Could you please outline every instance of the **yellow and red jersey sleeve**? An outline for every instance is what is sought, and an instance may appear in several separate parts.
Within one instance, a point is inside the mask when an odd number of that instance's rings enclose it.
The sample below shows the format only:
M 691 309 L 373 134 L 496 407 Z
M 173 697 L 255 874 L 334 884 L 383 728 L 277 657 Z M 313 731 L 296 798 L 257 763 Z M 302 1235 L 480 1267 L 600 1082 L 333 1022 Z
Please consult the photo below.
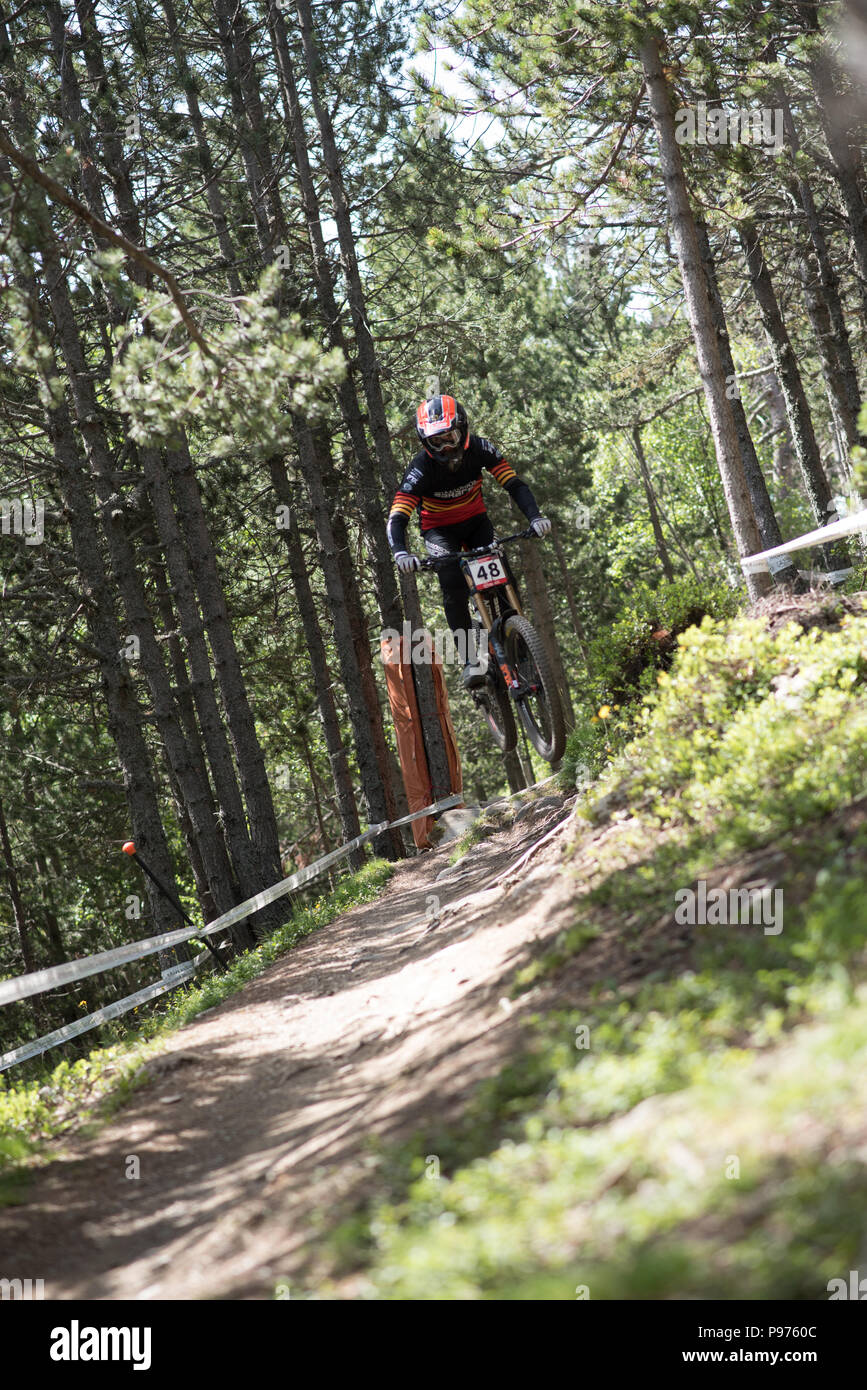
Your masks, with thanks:
M 389 514 L 389 521 L 393 515 L 403 515 L 408 519 L 412 517 L 421 499 L 412 493 L 398 490 L 393 500 Z
M 510 482 L 515 479 L 517 475 L 511 465 L 505 458 L 501 458 L 498 462 L 485 466 L 499 484 L 504 487 Z
M 393 553 L 404 550 L 406 546 L 406 532 L 409 521 L 422 500 L 418 495 L 399 488 L 396 493 L 390 509 L 387 524 L 387 535 L 390 547 Z

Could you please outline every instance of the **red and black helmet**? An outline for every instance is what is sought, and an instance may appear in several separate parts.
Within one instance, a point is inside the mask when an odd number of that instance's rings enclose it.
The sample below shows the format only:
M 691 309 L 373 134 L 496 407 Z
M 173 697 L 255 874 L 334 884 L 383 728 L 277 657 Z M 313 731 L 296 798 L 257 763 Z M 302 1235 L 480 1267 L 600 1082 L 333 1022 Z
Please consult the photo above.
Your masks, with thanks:
M 416 413 L 416 428 L 418 437 L 427 453 L 435 460 L 454 471 L 459 467 L 463 453 L 469 442 L 468 420 L 466 412 L 462 405 L 449 395 L 438 395 L 421 402 Z

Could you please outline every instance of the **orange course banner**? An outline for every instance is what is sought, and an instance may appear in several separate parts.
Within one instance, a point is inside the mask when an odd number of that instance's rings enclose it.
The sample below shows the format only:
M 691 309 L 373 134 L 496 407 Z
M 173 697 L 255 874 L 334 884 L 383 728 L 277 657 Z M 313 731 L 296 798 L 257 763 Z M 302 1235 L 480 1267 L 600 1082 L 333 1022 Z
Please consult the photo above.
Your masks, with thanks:
M 411 663 L 401 660 L 401 639 L 396 633 L 382 637 L 381 651 L 390 706 L 394 723 L 402 776 L 410 812 L 414 812 L 433 802 L 432 784 L 424 744 Z M 461 764 L 439 657 L 434 651 L 430 638 L 426 633 L 424 656 L 432 665 L 439 720 L 446 748 L 450 777 L 450 790 L 454 795 L 462 792 Z M 433 848 L 429 833 L 435 821 L 431 815 L 411 823 L 416 846 L 421 849 Z M 417 653 L 418 641 L 412 644 Z

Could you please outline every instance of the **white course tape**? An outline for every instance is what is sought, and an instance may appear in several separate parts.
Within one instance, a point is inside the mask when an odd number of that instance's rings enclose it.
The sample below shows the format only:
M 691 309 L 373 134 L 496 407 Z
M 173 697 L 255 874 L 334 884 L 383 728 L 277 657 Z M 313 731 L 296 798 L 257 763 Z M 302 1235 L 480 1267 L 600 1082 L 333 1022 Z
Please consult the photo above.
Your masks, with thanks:
M 767 562 L 779 556 L 861 532 L 867 531 L 867 508 L 861 510 L 822 527 L 817 528 L 777 547 L 772 548 L 741 559 L 741 566 L 745 574 L 765 572 L 771 567 Z M 846 574 L 843 570 L 834 574 Z
M 457 794 L 440 801 L 393 822 L 378 823 L 365 832 L 316 861 L 244 902 L 202 927 L 186 927 L 12 979 L 0 982 L 0 1005 L 33 996 L 52 988 L 91 976 L 146 957 L 196 937 L 211 935 L 244 919 L 283 896 L 304 885 L 359 847 L 388 830 L 460 803 L 463 798 Z
M 42 1037 L 0 1056 L 0 1072 L 15 1064 L 31 1059 L 61 1044 L 162 995 L 193 978 L 196 971 L 205 960 L 212 959 L 207 951 L 179 969 L 178 975 L 166 976 L 153 984 L 108 1005 Z

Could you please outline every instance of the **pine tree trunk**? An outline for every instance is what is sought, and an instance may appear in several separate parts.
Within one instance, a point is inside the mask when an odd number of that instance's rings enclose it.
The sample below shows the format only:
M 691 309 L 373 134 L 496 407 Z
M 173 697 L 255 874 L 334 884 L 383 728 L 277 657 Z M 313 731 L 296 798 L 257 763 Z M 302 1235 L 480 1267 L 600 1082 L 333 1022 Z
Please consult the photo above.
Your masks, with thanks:
M 269 459 L 269 470 L 278 502 L 289 509 L 289 525 L 281 528 L 288 555 L 291 579 L 310 661 L 316 695 L 319 708 L 344 841 L 349 841 L 360 834 L 360 827 L 347 755 L 343 743 L 336 706 L 332 691 L 332 677 L 303 553 L 295 509 L 296 504 L 283 459 Z M 350 862 L 355 869 L 364 864 L 364 851 L 362 847 L 350 857 Z
M 556 518 L 552 518 L 554 522 L 551 537 L 558 563 L 575 636 L 588 674 L 592 674 L 585 628 L 579 616 L 573 585 L 562 544 L 558 534 L 559 525 Z
M 185 98 L 196 143 L 198 164 L 204 183 L 204 189 L 232 295 L 241 296 L 242 289 L 237 267 L 236 253 L 229 233 L 223 200 L 220 192 L 217 173 L 206 134 L 195 83 L 180 40 L 178 21 L 172 0 L 161 0 L 167 23 L 176 69 Z
M 143 716 L 121 653 L 121 641 L 94 522 L 95 506 L 84 481 L 73 426 L 65 400 L 59 403 L 51 396 L 58 376 L 56 364 L 47 352 L 38 366 L 45 387 L 47 432 L 57 465 L 59 485 L 72 532 L 73 551 L 98 661 L 106 704 L 109 733 L 117 749 L 132 825 L 133 839 L 164 884 L 177 894 L 173 867 L 161 819 L 151 757 L 142 732 Z M 176 925 L 176 913 L 148 879 L 145 887 L 156 932 L 161 934 Z M 21 276 L 22 288 L 35 315 L 39 299 L 35 279 Z M 21 123 L 20 105 L 13 86 L 10 98 L 16 125 Z M 0 173 L 7 182 L 12 182 L 8 161 L 0 159 Z M 43 209 L 49 246 L 53 235 L 47 211 Z
M 355 638 L 347 611 L 347 603 L 328 501 L 323 485 L 320 467 L 309 426 L 299 422 L 297 433 L 301 470 L 307 486 L 319 548 L 319 554 L 334 631 L 341 676 L 346 694 L 367 817 L 371 824 L 387 821 L 389 817 L 385 789 L 382 783 L 370 715 L 364 696 L 356 654 Z M 384 834 L 374 842 L 377 851 L 394 858 L 395 852 L 390 835 Z
M 209 639 L 251 829 L 251 837 L 259 858 L 265 885 L 276 883 L 282 876 L 278 836 L 272 798 L 263 756 L 232 631 L 224 592 L 193 466 L 185 440 L 181 440 L 179 448 L 168 452 L 169 469 L 173 482 L 178 514 L 185 537 L 206 631 Z
M 120 116 L 105 69 L 93 0 L 77 0 L 76 7 L 81 27 L 85 60 L 91 85 L 97 95 L 117 113 L 114 122 L 107 120 L 101 109 L 96 120 L 116 205 L 118 226 L 132 240 L 138 243 L 142 240 L 138 214 L 123 151 Z M 215 702 L 210 711 L 205 688 L 210 686 L 210 667 L 202 640 L 192 662 L 194 691 L 198 697 L 203 730 L 239 883 L 246 898 L 262 890 L 262 875 L 254 865 L 239 797 L 234 789 L 234 773 L 227 769 L 219 750 L 220 739 L 213 723 L 220 724 Z M 80 91 L 66 43 L 60 8 L 53 2 L 52 29 L 55 52 L 61 73 L 65 110 L 88 133 L 82 172 L 86 195 L 93 211 L 101 216 L 102 198 L 96 163 L 90 155 L 89 121 L 82 114 Z M 153 449 L 142 449 L 142 458 L 153 504 L 155 488 L 163 505 L 154 508 L 167 548 L 173 585 L 179 577 L 186 592 L 186 561 L 180 559 L 177 546 L 177 530 L 168 491 L 158 485 L 165 480 L 158 452 Z M 234 932 L 238 945 L 252 945 L 255 931 L 250 923 L 240 923 Z M 271 908 L 252 919 L 260 931 L 280 920 L 278 909 Z M 201 627 L 197 612 L 193 619 L 187 607 L 187 637 Z M 130 272 L 142 285 L 147 280 L 140 267 L 133 265 Z
M 362 377 L 378 467 L 384 528 L 384 513 L 397 482 L 397 476 L 381 389 L 379 369 L 355 247 L 355 239 L 344 186 L 338 148 L 330 116 L 320 89 L 321 67 L 309 0 L 297 0 L 296 7 L 313 106 L 318 126 L 337 230 L 358 359 Z M 444 737 L 439 719 L 432 669 L 421 662 L 412 667 L 434 796 L 447 795 L 450 788 L 450 775 Z M 401 585 L 404 610 L 414 629 L 422 625 L 414 578 L 406 575 Z
M 848 471 L 849 450 L 859 441 L 856 420 L 849 408 L 841 375 L 829 310 L 823 294 L 815 262 L 804 244 L 798 246 L 794 254 L 798 277 L 801 283 L 805 306 L 825 385 L 838 463 L 842 470 Z
M 752 286 L 770 350 L 776 376 L 785 401 L 792 441 L 811 508 L 818 526 L 828 521 L 831 492 L 821 460 L 810 411 L 797 362 L 782 316 L 757 231 L 751 219 L 742 219 L 739 224 L 739 236 L 746 260 Z M 836 549 L 829 563 L 834 567 L 841 552 Z
M 322 229 L 322 214 L 310 161 L 305 127 L 282 13 L 274 0 L 269 0 L 269 22 L 283 98 L 285 119 L 292 136 L 296 167 L 311 253 L 313 275 L 320 316 L 331 347 L 342 351 L 348 361 L 352 356 L 345 339 Z M 341 413 L 351 445 L 350 458 L 372 563 L 376 596 L 383 627 L 399 630 L 403 616 L 399 590 L 383 524 L 383 498 L 376 476 L 376 468 L 368 446 L 363 417 L 353 375 L 348 371 L 337 390 Z
M 716 331 L 723 371 L 735 392 L 731 397 L 730 404 L 737 430 L 741 457 L 754 512 L 761 536 L 763 549 L 769 549 L 782 545 L 783 539 L 753 442 L 746 414 L 737 386 L 737 377 L 732 354 L 724 307 L 716 273 L 715 262 L 706 226 L 700 219 L 697 223 L 697 232 L 708 289 L 712 317 Z M 797 592 L 803 592 L 805 586 L 791 557 L 787 555 L 769 561 L 769 570 L 776 585 L 791 585 Z
M 510 793 L 514 793 L 525 789 L 528 785 L 517 749 L 502 755 Z
M 656 500 L 642 443 L 640 427 L 635 425 L 631 432 L 631 443 L 638 464 L 649 512 L 657 552 L 665 578 L 670 582 L 674 580 L 674 572 L 664 535 L 662 531 Z
M 34 955 L 30 928 L 20 888 L 11 842 L 9 836 L 2 799 L 0 797 L 0 845 L 3 857 L 3 870 L 7 885 L 12 909 L 13 921 L 18 938 L 25 973 L 31 973 L 37 969 L 37 963 Z
M 770 435 L 778 440 L 774 447 L 773 473 L 778 490 L 782 490 L 783 496 L 798 489 L 800 485 L 800 476 L 796 457 L 792 442 L 785 402 L 775 374 L 769 370 L 763 390 L 767 397 L 767 404 L 770 421 Z
M 807 62 L 823 130 L 830 155 L 833 175 L 838 185 L 847 217 L 856 267 L 858 288 L 861 301 L 863 324 L 867 329 L 867 207 L 862 192 L 863 168 L 859 150 L 849 137 L 852 103 L 850 98 L 838 93 L 831 60 L 823 45 Z M 819 35 L 817 7 L 812 6 L 803 12 L 807 31 Z
M 132 825 L 132 838 L 144 859 L 174 895 L 178 896 L 173 867 L 163 828 L 150 755 L 142 733 L 143 716 L 121 655 L 122 639 L 114 613 L 93 518 L 96 507 L 85 488 L 71 423 L 64 405 L 49 408 L 49 431 L 57 461 L 60 485 L 72 533 L 73 548 L 94 643 L 98 653 L 102 686 L 107 709 L 109 731 L 118 751 Z M 144 880 L 155 935 L 178 927 L 176 912 L 146 876 Z
M 173 692 L 176 714 L 185 739 L 189 757 L 195 766 L 197 776 L 206 788 L 209 822 L 217 841 L 217 852 L 224 863 L 230 907 L 236 905 L 242 899 L 233 871 L 209 777 L 195 713 L 195 707 L 182 648 L 176 629 L 176 620 L 162 565 L 149 556 L 151 574 L 156 586 L 156 604 L 164 630 L 163 636 L 174 681 Z M 192 822 L 181 802 L 180 822 L 196 884 L 200 907 L 205 922 L 211 921 L 221 912 L 213 896 Z
M 694 220 L 675 131 L 670 91 L 662 66 L 660 44 L 654 32 L 646 30 L 639 48 L 658 144 L 672 229 L 684 288 L 686 307 L 695 345 L 717 458 L 738 553 L 743 558 L 759 551 L 762 547 L 742 463 L 736 426 L 726 394 L 726 381 L 720 358 Z M 762 574 L 748 574 L 745 580 L 750 597 L 756 598 L 770 589 L 770 577 Z
M 242 897 L 246 899 L 260 892 L 265 884 L 248 829 L 244 808 L 230 749 L 215 693 L 209 655 L 189 562 L 172 499 L 168 478 L 159 451 L 145 447 L 140 455 L 154 519 L 163 549 L 169 578 L 189 661 L 190 682 L 217 800 L 219 815 Z M 255 933 L 266 931 L 280 919 L 257 914 L 251 921 L 249 945 L 253 943 Z
M 155 722 L 182 802 L 202 857 L 210 893 L 220 913 L 235 905 L 228 859 L 214 823 L 210 792 L 184 737 L 137 562 L 128 535 L 122 503 L 115 490 L 115 465 L 103 432 L 98 405 L 68 295 L 65 278 L 52 244 L 47 244 L 43 256 L 56 337 L 67 366 L 79 429 L 87 443 L 88 456 L 98 495 L 113 576 L 124 605 L 127 629 L 125 638 L 137 638 L 141 668 L 151 695 Z
M 213 0 L 225 62 L 232 107 L 236 118 L 236 132 L 241 150 L 263 258 L 266 264 L 272 261 L 281 246 L 289 247 L 287 224 L 280 197 L 279 181 L 273 164 L 257 75 L 249 40 L 250 23 L 239 0 Z M 293 286 L 289 293 L 297 302 L 297 291 Z M 289 281 L 284 276 L 284 290 L 289 288 Z
M 778 98 L 783 110 L 786 141 L 792 157 L 793 177 L 787 181 L 791 197 L 803 210 L 819 272 L 814 292 L 826 305 L 837 370 L 831 373 L 828 385 L 834 395 L 845 435 L 850 444 L 867 442 L 859 437 L 857 425 L 861 402 L 860 388 L 852 354 L 837 277 L 810 184 L 800 172 L 797 159 L 800 145 L 790 105 L 781 93 Z
M 575 727 L 575 718 L 569 683 L 557 635 L 548 587 L 541 558 L 534 541 L 526 540 L 520 546 L 523 562 L 523 573 L 531 603 L 534 625 L 548 652 L 561 698 L 567 732 Z

